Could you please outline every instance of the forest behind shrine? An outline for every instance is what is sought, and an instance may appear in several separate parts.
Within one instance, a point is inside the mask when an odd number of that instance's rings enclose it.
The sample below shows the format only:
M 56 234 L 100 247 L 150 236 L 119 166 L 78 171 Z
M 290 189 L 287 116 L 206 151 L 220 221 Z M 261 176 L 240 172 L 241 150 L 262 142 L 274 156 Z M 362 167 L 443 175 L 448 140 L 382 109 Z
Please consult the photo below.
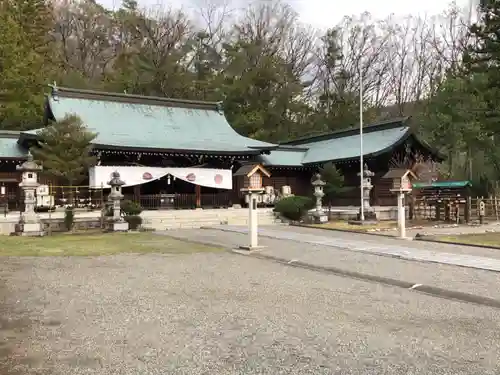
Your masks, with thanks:
M 166 7 L 139 8 L 135 0 L 125 0 L 119 9 L 107 10 L 93 0 L 57 0 L 49 2 L 42 0 L 0 0 L 0 130 L 22 130 L 39 128 L 43 122 L 44 96 L 50 83 L 66 87 L 176 98 L 221 101 L 230 124 L 242 135 L 274 142 L 356 126 L 359 122 L 359 86 L 362 78 L 364 88 L 363 103 L 365 123 L 403 116 L 412 116 L 412 124 L 423 138 L 448 157 L 439 169 L 443 179 L 467 179 L 489 191 L 496 189 L 500 179 L 499 122 L 500 84 L 500 45 L 497 41 L 500 30 L 500 1 L 489 1 L 479 7 L 473 22 L 468 10 L 452 5 L 441 15 L 430 17 L 389 17 L 380 21 L 367 14 L 346 17 L 328 30 L 318 30 L 302 22 L 292 7 L 279 1 L 254 2 L 244 9 L 233 9 L 230 5 L 207 2 L 196 8 L 175 9 Z

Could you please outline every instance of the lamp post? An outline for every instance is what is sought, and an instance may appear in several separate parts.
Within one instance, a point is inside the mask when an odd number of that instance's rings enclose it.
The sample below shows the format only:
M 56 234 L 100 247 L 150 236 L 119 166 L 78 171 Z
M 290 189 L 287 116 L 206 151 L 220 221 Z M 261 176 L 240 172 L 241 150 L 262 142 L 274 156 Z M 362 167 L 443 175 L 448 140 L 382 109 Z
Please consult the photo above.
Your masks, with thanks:
M 359 112 L 360 122 L 359 124 L 360 128 L 359 132 L 360 138 L 360 217 L 360 221 L 364 221 L 365 217 L 364 216 L 364 206 L 363 202 L 364 190 L 363 182 L 364 178 L 364 157 L 363 152 L 364 154 L 363 145 L 363 85 L 362 70 L 360 65 L 359 70 L 359 80 L 360 84 L 359 91 Z

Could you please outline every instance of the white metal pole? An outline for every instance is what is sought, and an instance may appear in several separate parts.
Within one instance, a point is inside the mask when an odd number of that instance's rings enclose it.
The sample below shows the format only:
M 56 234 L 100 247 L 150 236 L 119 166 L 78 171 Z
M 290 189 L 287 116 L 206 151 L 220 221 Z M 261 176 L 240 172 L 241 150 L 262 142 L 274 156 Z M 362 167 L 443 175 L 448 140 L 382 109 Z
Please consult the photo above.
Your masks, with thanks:
M 249 191 L 249 225 L 250 249 L 258 248 L 258 230 L 257 215 L 256 205 L 257 196 L 256 193 Z
M 400 237 L 402 238 L 406 238 L 406 232 L 405 213 L 404 192 L 399 192 L 398 199 L 398 214 L 399 218 L 398 222 L 400 231 Z
M 363 136 L 363 83 L 362 70 L 360 66 L 359 71 L 360 80 L 359 97 L 359 112 L 360 122 L 359 124 L 360 128 L 359 132 L 360 136 L 360 220 L 364 222 L 364 201 L 363 197 L 364 193 L 363 184 L 364 163 Z

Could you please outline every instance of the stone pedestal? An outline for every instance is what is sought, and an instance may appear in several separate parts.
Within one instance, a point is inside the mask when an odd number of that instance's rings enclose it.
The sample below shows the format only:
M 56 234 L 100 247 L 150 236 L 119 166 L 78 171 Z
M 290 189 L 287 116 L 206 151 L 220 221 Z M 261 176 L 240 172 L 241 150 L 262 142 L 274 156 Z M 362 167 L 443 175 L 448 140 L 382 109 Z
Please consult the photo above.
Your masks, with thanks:
M 314 223 L 319 224 L 325 223 L 329 221 L 328 216 L 326 213 L 322 212 L 318 213 L 319 212 L 313 212 L 311 216 L 312 216 Z
M 129 224 L 125 221 L 121 221 L 115 222 L 117 221 L 111 221 L 109 224 L 108 228 L 110 231 L 121 232 L 127 232 L 129 229 Z
M 39 237 L 44 235 L 45 233 L 44 231 L 41 223 L 20 223 L 19 227 L 20 229 L 20 235 L 22 236 Z

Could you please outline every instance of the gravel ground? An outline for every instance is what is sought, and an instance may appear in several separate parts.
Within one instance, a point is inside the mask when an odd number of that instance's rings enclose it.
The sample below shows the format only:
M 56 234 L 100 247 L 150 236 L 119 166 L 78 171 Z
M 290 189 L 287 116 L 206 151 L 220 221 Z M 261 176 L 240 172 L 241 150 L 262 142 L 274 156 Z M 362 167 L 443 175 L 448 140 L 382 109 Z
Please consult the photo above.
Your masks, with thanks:
M 10 339 L 1 354 L 11 349 L 10 369 L 4 359 L 1 374 L 122 374 L 371 374 L 498 374 L 500 370 L 500 311 L 426 296 L 406 290 L 342 278 L 227 253 L 171 256 L 159 255 L 123 255 L 95 258 L 3 258 L 0 267 L 2 302 L 2 337 Z

